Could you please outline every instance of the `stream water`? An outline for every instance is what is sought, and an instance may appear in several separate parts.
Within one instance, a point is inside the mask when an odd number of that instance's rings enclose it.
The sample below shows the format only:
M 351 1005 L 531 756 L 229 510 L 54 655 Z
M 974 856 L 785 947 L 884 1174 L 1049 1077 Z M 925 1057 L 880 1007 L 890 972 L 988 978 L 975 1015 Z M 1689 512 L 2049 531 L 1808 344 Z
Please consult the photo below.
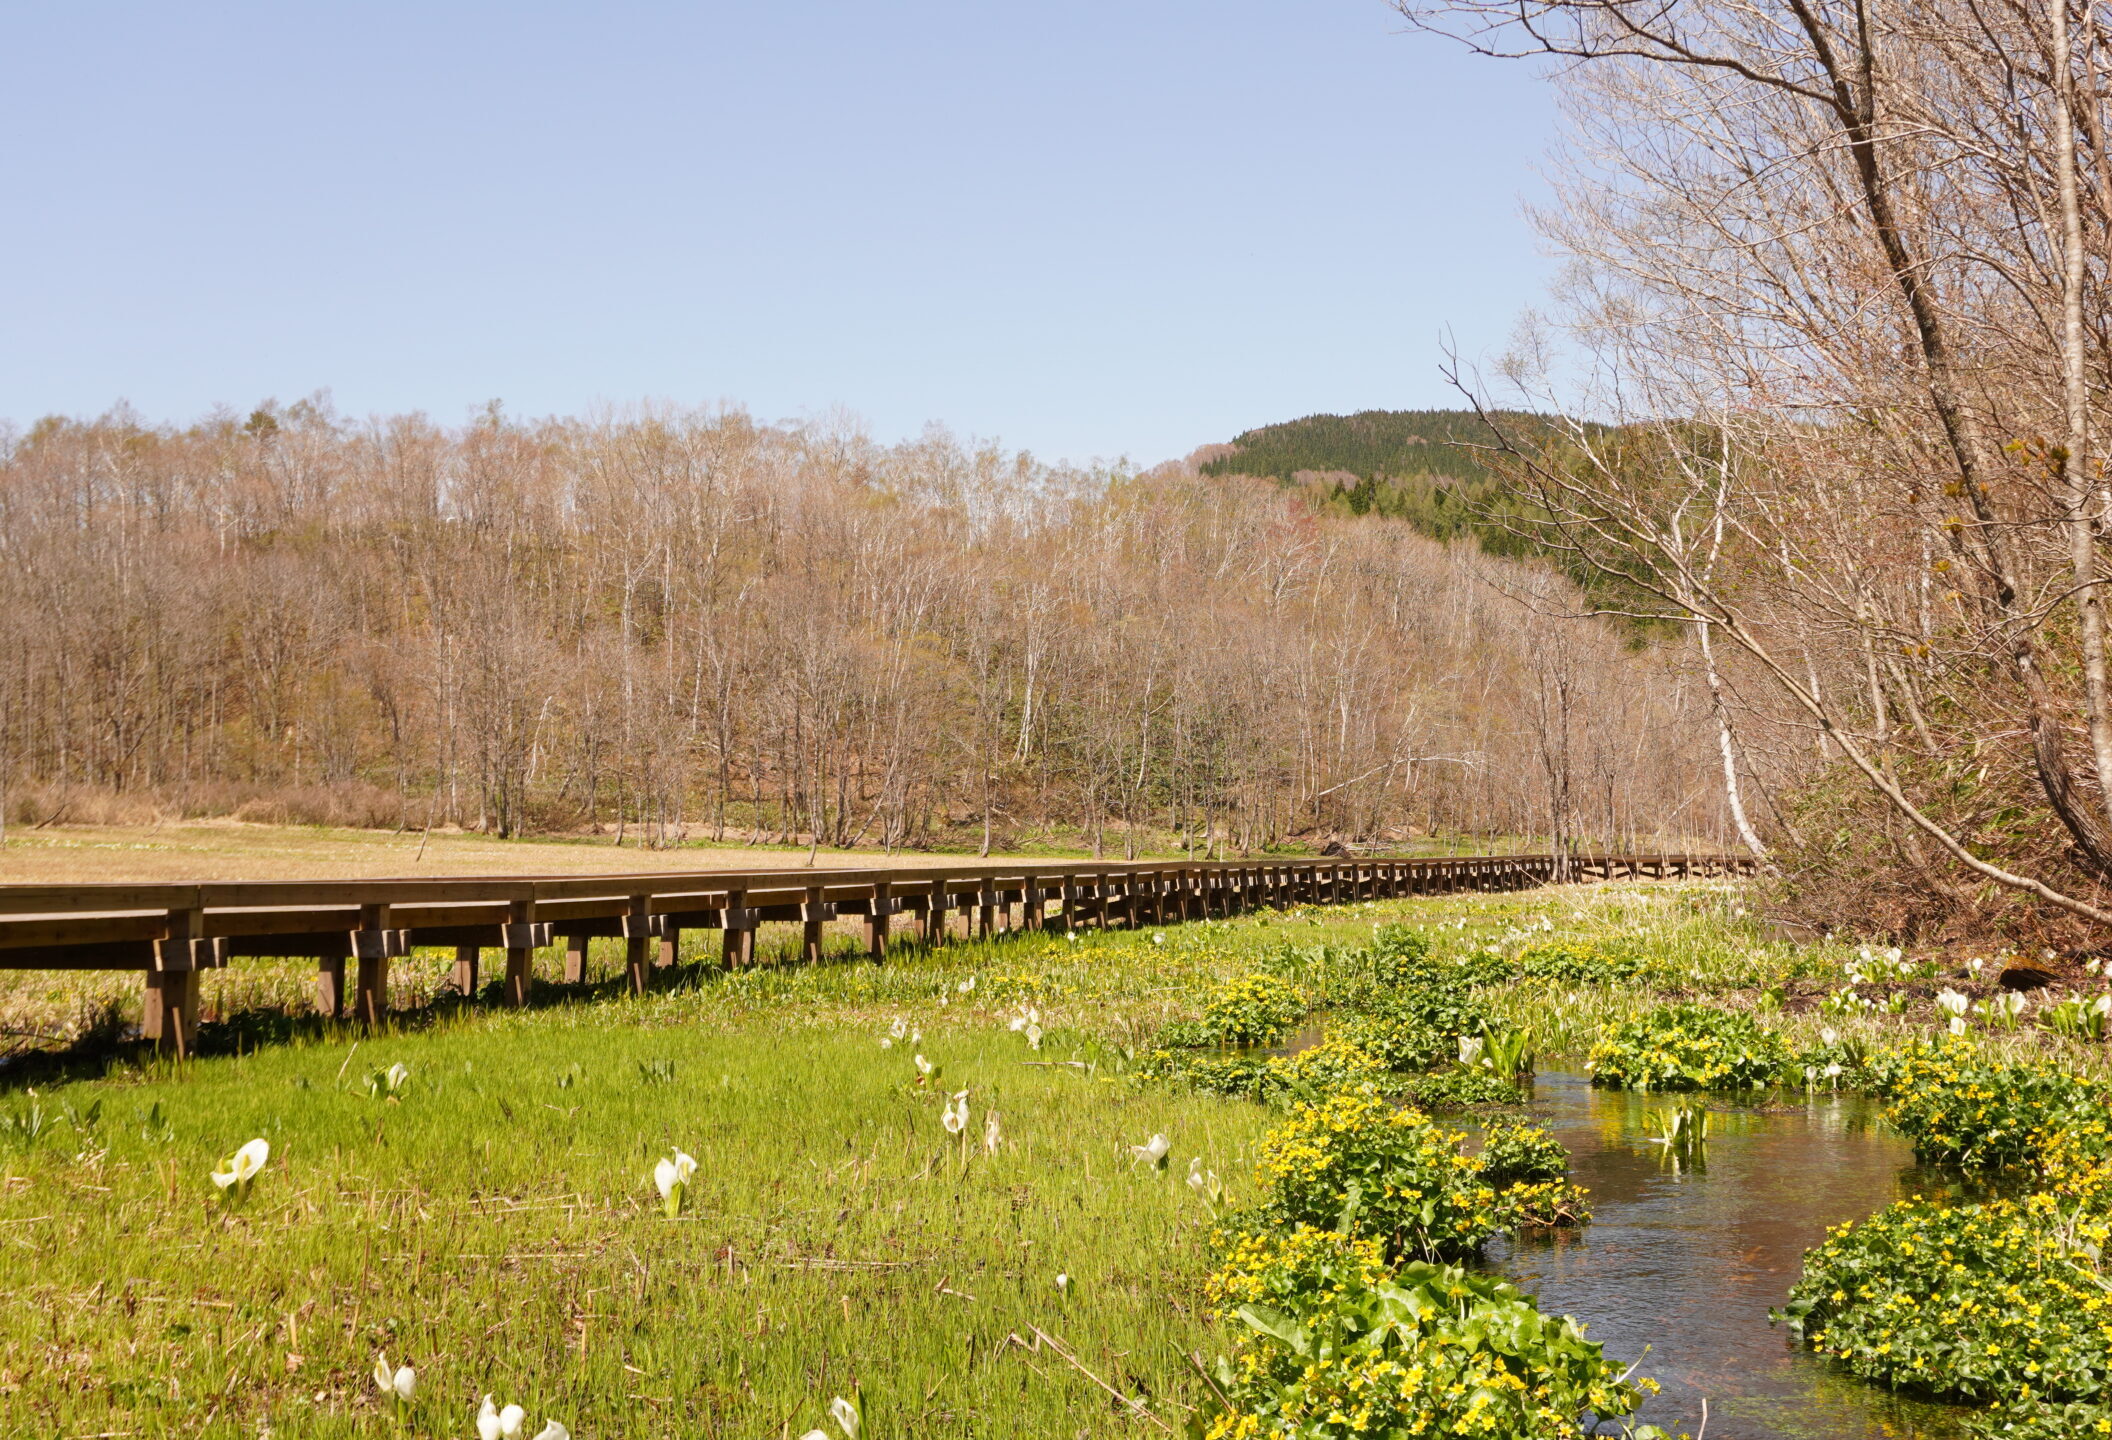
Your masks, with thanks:
M 1907 1145 L 1875 1124 L 1875 1107 L 1854 1096 L 1742 1109 L 1709 1096 L 1710 1126 L 1705 1165 L 1676 1171 L 1646 1135 L 1644 1115 L 1676 1098 L 1593 1090 L 1583 1076 L 1544 1072 L 1536 1081 L 1532 1115 L 1572 1152 L 1574 1178 L 1590 1191 L 1594 1222 L 1583 1230 L 1493 1245 L 1488 1263 L 1537 1297 L 1543 1311 L 1572 1315 L 1624 1363 L 1650 1350 L 1640 1369 L 1664 1387 L 1637 1416 L 1675 1434 L 1698 1434 L 1707 1402 L 1707 1440 L 1950 1440 L 1961 1434 L 1956 1410 L 1893 1397 L 1795 1346 L 1791 1333 L 1767 1321 L 1800 1273 L 1802 1256 L 1834 1224 L 1862 1217 L 1907 1194 L 1941 1189 L 1941 1181 L 1916 1171 Z

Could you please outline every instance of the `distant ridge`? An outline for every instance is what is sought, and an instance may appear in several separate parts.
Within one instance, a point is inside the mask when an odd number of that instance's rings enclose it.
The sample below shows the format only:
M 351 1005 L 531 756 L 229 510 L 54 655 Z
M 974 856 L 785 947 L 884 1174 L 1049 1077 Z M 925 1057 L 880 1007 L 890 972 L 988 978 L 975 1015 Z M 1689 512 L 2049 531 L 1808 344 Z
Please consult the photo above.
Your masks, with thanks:
M 1511 440 L 1529 445 L 1562 438 L 1557 420 L 1527 412 L 1452 410 L 1368 410 L 1348 415 L 1318 414 L 1242 432 L 1226 446 L 1214 446 L 1199 468 L 1204 475 L 1265 477 L 1304 491 L 1321 510 L 1342 515 L 1379 515 L 1399 519 L 1437 540 L 1471 537 L 1490 555 L 1551 559 L 1599 602 L 1620 606 L 1635 600 L 1620 582 L 1592 570 L 1544 541 L 1543 513 L 1506 488 L 1502 477 L 1487 461 L 1497 440 L 1490 424 L 1501 425 Z
M 1360 515 L 1374 513 L 1404 519 L 1438 540 L 1472 533 L 1493 553 L 1517 553 L 1529 549 L 1495 523 L 1505 509 L 1499 476 L 1484 463 L 1484 449 L 1496 442 L 1487 420 L 1470 410 L 1364 411 L 1349 415 L 1319 414 L 1245 431 L 1232 439 L 1230 453 L 1220 453 L 1199 467 L 1205 475 L 1242 474 L 1308 485 L 1328 509 Z M 1550 428 L 1545 418 L 1520 412 L 1492 412 L 1492 420 L 1535 439 Z

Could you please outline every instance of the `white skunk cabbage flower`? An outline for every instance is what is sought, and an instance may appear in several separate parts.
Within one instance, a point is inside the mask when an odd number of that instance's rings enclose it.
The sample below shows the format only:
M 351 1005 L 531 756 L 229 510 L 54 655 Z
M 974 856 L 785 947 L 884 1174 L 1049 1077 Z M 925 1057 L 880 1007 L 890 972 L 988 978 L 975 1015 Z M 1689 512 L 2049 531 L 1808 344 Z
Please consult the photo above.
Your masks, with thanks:
M 1459 1064 L 1470 1067 L 1479 1063 L 1483 1055 L 1485 1044 L 1483 1037 L 1477 1036 L 1461 1036 L 1457 1038 Z
M 968 1092 L 964 1090 L 955 1094 L 951 1101 L 942 1113 L 941 1123 L 950 1135 L 959 1135 L 964 1132 L 969 1120 Z
M 248 1142 L 221 1162 L 221 1166 L 211 1173 L 213 1183 L 231 1204 L 246 1200 L 252 1181 L 269 1161 L 270 1147 L 266 1139 L 259 1137 Z
M 1055 1284 L 1060 1293 L 1067 1293 L 1070 1277 L 1065 1273 L 1059 1272 L 1055 1279 Z
M 392 1369 L 384 1353 L 380 1353 L 373 1374 L 377 1387 L 384 1396 L 391 1397 L 399 1403 L 408 1403 L 414 1398 L 416 1382 L 415 1370 L 409 1365 Z
M 1000 1117 L 997 1111 L 993 1110 L 987 1115 L 983 1139 L 983 1143 L 986 1153 L 993 1154 L 997 1151 L 1001 1143 Z
M 670 1218 L 676 1217 L 684 1206 L 689 1183 L 697 1168 L 695 1159 L 677 1148 L 671 1158 L 662 1158 L 656 1163 L 653 1173 L 653 1181 L 662 1199 L 664 1213 Z
M 1037 1051 L 1041 1048 L 1043 1036 L 1042 1027 L 1037 1023 L 1029 1023 L 1025 1029 L 1025 1033 L 1030 1049 Z
M 919 1053 L 913 1057 L 915 1067 L 921 1076 L 928 1079 L 935 1073 L 936 1067 Z
M 957 992 L 964 995 L 972 993 L 976 987 L 976 977 L 972 975 L 958 984 L 956 988 Z
M 556 1420 L 549 1420 L 535 1438 L 535 1440 L 570 1440 L 569 1430 Z
M 1144 1163 L 1156 1169 L 1162 1169 L 1166 1166 L 1171 1143 L 1163 1133 L 1154 1133 L 1144 1145 L 1130 1147 L 1132 1153 L 1140 1163 Z
M 1966 1034 L 1967 1028 L 1966 1020 L 1959 1016 L 1953 1016 L 1948 1023 L 1949 1033 L 1954 1036 L 1962 1036 Z
M 840 1396 L 832 1397 L 829 1407 L 831 1417 L 843 1432 L 847 1440 L 857 1440 L 861 1423 L 861 1419 L 855 1406 L 849 1401 Z
M 1164 932 L 1154 932 L 1151 939 L 1151 943 L 1155 946 L 1164 946 L 1167 942 L 1167 938 Z
M 891 1023 L 889 1030 L 889 1037 L 896 1040 L 905 1039 L 908 1034 L 907 1022 L 900 1017 L 896 1017 Z
M 1822 1028 L 1821 1035 L 1822 1044 L 1830 1048 L 1838 1042 L 1839 1032 L 1831 1027 Z
M 485 1394 L 477 1419 L 478 1440 L 520 1440 L 525 1426 L 525 1411 L 518 1405 L 510 1404 L 501 1409 L 495 1406 L 491 1395 Z
M 1952 988 L 1946 987 L 1936 995 L 1936 1002 L 1940 1009 L 1955 1017 L 1961 1017 L 1966 1013 L 1969 1003 L 1968 997 Z

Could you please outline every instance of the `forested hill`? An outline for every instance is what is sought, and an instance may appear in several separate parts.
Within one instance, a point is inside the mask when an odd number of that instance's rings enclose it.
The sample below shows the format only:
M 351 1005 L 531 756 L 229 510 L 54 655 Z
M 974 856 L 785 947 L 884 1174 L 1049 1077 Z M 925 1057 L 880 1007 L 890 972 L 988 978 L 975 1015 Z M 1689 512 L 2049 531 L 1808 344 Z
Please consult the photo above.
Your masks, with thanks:
M 1515 558 L 1533 556 L 1551 558 L 1589 594 L 1610 607 L 1626 607 L 1636 600 L 1632 591 L 1570 555 L 1551 550 L 1538 535 L 1541 514 L 1514 493 L 1506 493 L 1501 476 L 1490 463 L 1498 425 L 1514 443 L 1536 444 L 1557 434 L 1554 420 L 1525 412 L 1490 411 L 1487 419 L 1471 410 L 1369 411 L 1347 415 L 1316 415 L 1246 431 L 1199 468 L 1207 476 L 1243 475 L 1275 479 L 1288 488 L 1299 488 L 1324 511 L 1348 515 L 1376 514 L 1401 519 L 1438 541 L 1469 535 L 1488 553 Z
M 1483 460 L 1495 438 L 1486 420 L 1470 410 L 1368 411 L 1345 416 L 1322 414 L 1253 429 L 1234 437 L 1231 453 L 1219 455 L 1200 467 L 1206 475 L 1240 474 L 1275 478 L 1288 485 L 1302 475 L 1327 508 L 1355 514 L 1375 513 L 1403 518 L 1437 539 L 1473 532 L 1492 551 L 1516 549 L 1491 523 L 1493 510 L 1501 510 L 1498 478 Z M 1494 412 L 1491 418 L 1514 433 L 1544 434 L 1547 421 L 1524 413 Z

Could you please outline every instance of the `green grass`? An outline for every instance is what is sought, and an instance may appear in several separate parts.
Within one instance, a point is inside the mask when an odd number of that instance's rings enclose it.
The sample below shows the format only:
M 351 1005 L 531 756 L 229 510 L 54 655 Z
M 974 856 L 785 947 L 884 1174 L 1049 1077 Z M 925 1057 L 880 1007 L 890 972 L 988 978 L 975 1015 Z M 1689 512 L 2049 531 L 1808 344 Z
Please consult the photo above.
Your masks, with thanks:
M 261 1033 L 295 1038 L 171 1067 L 120 1060 L 104 1076 L 0 1094 L 0 1121 L 43 1113 L 39 1139 L 0 1138 L 0 1406 L 10 1434 L 45 1436 L 466 1436 L 485 1392 L 566 1424 L 582 1440 L 631 1435 L 795 1437 L 822 1426 L 832 1395 L 862 1395 L 868 1436 L 1129 1436 L 1153 1429 L 1100 1388 L 1103 1381 L 1177 1428 L 1200 1386 L 1187 1357 L 1229 1348 L 1201 1311 L 1212 1216 L 1181 1180 L 1197 1155 L 1244 1200 L 1256 1144 L 1275 1117 L 1260 1106 L 1139 1084 L 1127 1055 L 1281 944 L 1354 946 L 1387 920 L 1426 925 L 1445 955 L 1559 934 L 1608 937 L 1645 957 L 1640 981 L 1596 988 L 1518 981 L 1487 992 L 1499 1010 L 1536 1028 L 1543 1057 L 1580 1054 L 1596 1027 L 1678 994 L 1769 1012 L 1794 1037 L 1829 1024 L 1886 1040 L 1934 1029 L 1926 1011 L 1842 1021 L 1814 1010 L 1849 950 L 1769 941 L 1740 913 L 1736 887 L 1702 884 L 1611 886 L 1372 904 L 1068 940 L 1031 937 L 895 953 L 886 964 L 765 965 L 729 978 L 702 964 L 640 1000 L 587 989 L 525 1013 L 470 1006 L 410 1012 L 386 1035 L 243 1020 L 219 1032 L 223 1050 Z M 216 1161 L 257 1134 L 274 1148 L 248 1206 L 229 1212 L 206 1178 Z M 654 1160 L 678 1145 L 701 1162 L 687 1213 L 667 1220 L 647 1179 Z M 303 1001 L 302 974 L 259 970 L 221 1001 L 234 1010 Z M 399 1420 L 378 1398 L 370 1374 L 380 1351 L 419 1370 L 419 1396 Z M 894 1019 L 920 1028 L 941 1083 L 916 1087 L 909 1043 L 879 1044 Z M 940 1128 L 941 1102 L 960 1088 L 971 1096 L 968 1152 Z M 1173 1140 L 1168 1172 L 1139 1170 L 1127 1151 L 1157 1131 Z M 400 1102 L 370 1097 L 364 1077 L 397 1061 L 411 1070 Z M 2000 1044 L 2059 1049 L 2094 1067 L 2102 1051 L 2022 1030 Z M 1049 1032 L 1039 1053 L 1005 1022 L 1030 1004 Z M 983 1121 L 1001 1113 L 1002 1147 L 982 1154 Z
M 278 1048 L 159 1079 L 95 1086 L 103 1118 L 88 1136 L 63 1123 L 8 1169 L 0 1229 L 11 1256 L 1 1366 L 9 1407 L 38 1433 L 233 1434 L 378 1435 L 394 1428 L 368 1377 L 379 1350 L 421 1376 L 408 1434 L 463 1434 L 483 1392 L 565 1421 L 577 1435 L 802 1433 L 821 1420 L 830 1395 L 863 1392 L 872 1435 L 1100 1434 L 1128 1430 L 1099 1390 L 1052 1352 L 1019 1349 L 1040 1328 L 1125 1392 L 1180 1395 L 1186 1350 L 1209 1344 L 1195 1313 L 1209 1217 L 1176 1173 L 1139 1170 L 1126 1151 L 1157 1129 L 1222 1172 L 1241 1173 L 1265 1114 L 1235 1102 L 1134 1091 L 1071 1068 L 1029 1068 L 1024 1040 L 1001 1029 L 928 1026 L 922 1048 L 971 1099 L 967 1151 L 940 1128 L 941 1094 L 916 1091 L 909 1052 L 852 1029 L 759 1027 L 734 1033 L 624 1023 L 623 1007 L 596 1007 L 345 1045 Z M 274 1150 L 246 1208 L 227 1214 L 205 1179 L 215 1160 L 256 1134 Z M 647 1179 L 654 1159 L 678 1145 L 701 1161 L 686 1214 L 667 1220 Z M 401 1061 L 412 1073 L 400 1104 L 369 1097 L 366 1067 Z M 981 1128 L 990 1108 L 1002 1114 L 1003 1144 L 984 1155 Z M 139 1114 L 158 1104 L 176 1136 L 144 1135 Z M 673 1080 L 649 1083 L 640 1062 L 672 1061 Z

